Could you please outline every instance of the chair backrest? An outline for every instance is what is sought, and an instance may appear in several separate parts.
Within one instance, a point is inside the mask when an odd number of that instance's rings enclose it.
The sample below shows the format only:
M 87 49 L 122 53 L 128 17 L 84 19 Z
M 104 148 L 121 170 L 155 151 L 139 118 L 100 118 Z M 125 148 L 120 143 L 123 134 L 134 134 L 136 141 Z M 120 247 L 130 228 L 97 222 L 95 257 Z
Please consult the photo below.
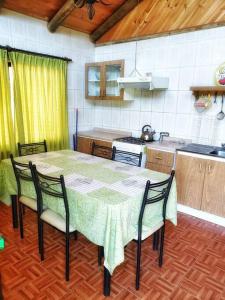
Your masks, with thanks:
M 155 203 L 161 201 L 163 201 L 162 206 L 162 212 L 163 222 L 165 222 L 166 216 L 166 210 L 167 202 L 169 195 L 175 172 L 173 169 L 169 177 L 169 178 L 163 181 L 155 183 L 152 183 L 148 180 L 146 183 L 142 204 L 139 216 L 138 227 L 140 227 L 141 226 L 145 208 L 146 205 Z
M 106 146 L 98 145 L 94 142 L 92 144 L 92 150 L 91 154 L 95 156 L 111 159 L 112 159 L 112 148 Z
M 112 160 L 124 163 L 131 165 L 137 166 L 139 167 L 141 166 L 142 156 L 142 152 L 138 153 L 140 154 L 125 151 L 119 150 L 114 146 L 113 149 Z
M 47 152 L 47 147 L 46 140 L 42 141 L 44 142 L 31 143 L 25 144 L 18 143 L 18 150 L 19 156 L 23 156 L 35 154 Z
M 13 156 L 11 153 L 10 157 L 12 164 L 15 176 L 16 177 L 17 187 L 18 192 L 17 193 L 19 198 L 21 195 L 21 180 L 28 181 L 33 181 L 31 169 L 32 169 L 32 164 L 31 160 L 28 164 L 18 162 L 14 160 Z
M 56 201 L 60 199 L 63 199 L 65 209 L 66 219 L 66 230 L 68 229 L 69 231 L 69 209 L 67 195 L 65 185 L 64 176 L 60 174 L 60 177 L 53 177 L 46 175 L 43 174 L 37 171 L 36 165 L 32 165 L 32 174 L 36 191 L 38 204 L 38 213 L 41 214 L 43 210 L 43 195 L 45 194 L 56 198 Z

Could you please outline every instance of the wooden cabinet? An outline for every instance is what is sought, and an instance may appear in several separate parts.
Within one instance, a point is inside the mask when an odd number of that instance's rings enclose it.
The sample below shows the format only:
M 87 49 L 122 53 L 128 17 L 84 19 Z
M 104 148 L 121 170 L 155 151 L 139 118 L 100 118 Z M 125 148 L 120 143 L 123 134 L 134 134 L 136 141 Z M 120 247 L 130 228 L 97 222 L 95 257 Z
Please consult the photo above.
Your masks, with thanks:
M 123 100 L 123 96 L 124 92 L 123 89 L 120 89 L 117 82 L 118 77 L 124 76 L 124 60 L 116 60 L 118 61 L 113 61 L 94 63 L 89 63 L 85 65 L 85 93 L 86 99 L 97 100 Z
M 205 158 L 206 159 L 200 158 L 195 156 L 183 155 L 179 153 L 176 159 L 176 177 L 178 198 L 178 202 L 187 206 L 217 215 L 225 218 L 225 161 L 219 161 Z
M 96 145 L 105 146 L 111 148 L 112 148 L 112 142 L 101 140 L 88 138 L 86 137 L 78 137 L 78 144 L 77 151 L 88 154 L 91 154 L 92 148 L 92 144 L 94 141 Z M 112 159 L 111 158 L 107 152 L 104 157 L 110 159 Z
M 202 199 L 202 204 L 201 209 L 204 211 L 220 216 L 225 217 L 225 161 L 223 162 L 215 161 L 211 160 L 207 160 L 207 163 L 205 171 L 205 176 L 203 192 Z
M 88 154 L 91 154 L 92 148 L 92 144 L 93 140 L 89 138 L 83 137 L 78 137 L 77 151 Z
M 156 171 L 165 173 L 169 174 L 171 171 L 173 164 L 174 158 L 174 154 L 170 152 L 162 151 L 148 148 L 147 151 L 147 157 L 146 168 Z
M 203 192 L 204 181 L 206 162 L 204 159 L 196 158 L 196 157 L 180 155 L 178 153 L 176 161 L 176 178 L 177 186 L 178 202 L 196 209 L 201 209 L 202 190 Z

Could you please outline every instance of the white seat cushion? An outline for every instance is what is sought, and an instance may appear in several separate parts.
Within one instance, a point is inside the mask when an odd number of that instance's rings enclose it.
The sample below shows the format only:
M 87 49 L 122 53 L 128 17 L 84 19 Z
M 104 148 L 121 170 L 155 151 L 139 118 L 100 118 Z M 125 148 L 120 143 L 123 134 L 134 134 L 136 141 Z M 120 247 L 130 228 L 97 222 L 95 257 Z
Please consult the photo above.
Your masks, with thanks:
M 19 199 L 19 200 L 21 203 L 35 211 L 37 211 L 37 200 L 35 199 L 24 196 L 21 196 Z M 43 210 L 47 209 L 46 208 L 46 205 L 43 205 Z
M 144 240 L 160 229 L 163 225 L 164 224 L 162 220 L 161 222 L 160 222 L 152 227 L 144 226 L 143 224 L 142 229 L 142 240 Z M 136 241 L 138 238 L 138 236 L 136 236 L 135 239 Z
M 47 209 L 42 213 L 40 218 L 47 223 L 51 225 L 59 230 L 63 232 L 66 232 L 66 220 L 61 216 L 50 209 Z M 75 227 L 74 229 L 70 224 L 69 228 L 69 232 L 71 232 L 75 231 Z
M 24 196 L 21 196 L 19 199 L 19 200 L 21 203 L 35 211 L 37 211 L 37 200 L 35 199 Z

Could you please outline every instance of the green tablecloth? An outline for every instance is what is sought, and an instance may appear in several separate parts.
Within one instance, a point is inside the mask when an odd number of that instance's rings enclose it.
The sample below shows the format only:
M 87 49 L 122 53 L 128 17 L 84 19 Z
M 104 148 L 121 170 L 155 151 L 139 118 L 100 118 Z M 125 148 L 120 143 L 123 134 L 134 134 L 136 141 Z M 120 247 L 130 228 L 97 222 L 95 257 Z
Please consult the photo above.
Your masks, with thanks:
M 166 179 L 168 175 L 161 173 L 116 162 L 69 150 L 63 150 L 15 158 L 19 162 L 27 162 L 30 160 L 37 165 L 37 168 L 40 172 L 54 176 L 64 174 L 70 210 L 70 223 L 80 232 L 86 236 L 89 240 L 98 245 L 104 246 L 104 265 L 112 274 L 115 267 L 124 261 L 124 246 L 137 235 L 137 225 L 139 213 L 146 181 L 150 179 L 151 181 L 156 182 Z M 4 197 L 11 194 L 16 194 L 16 183 L 10 160 L 3 160 L 0 165 L 0 169 L 1 187 L 0 194 Z M 161 203 L 157 203 L 149 205 L 145 212 L 143 223 L 147 226 L 153 226 L 162 220 L 161 209 Z M 177 219 L 176 184 L 174 179 L 168 201 L 167 208 L 167 219 L 176 225 Z M 44 197 L 45 204 L 50 208 L 61 215 L 65 216 L 64 206 L 62 201 L 52 201 L 51 196 Z M 36 197 L 34 188 L 32 183 L 27 182 L 22 185 L 22 191 L 24 195 Z

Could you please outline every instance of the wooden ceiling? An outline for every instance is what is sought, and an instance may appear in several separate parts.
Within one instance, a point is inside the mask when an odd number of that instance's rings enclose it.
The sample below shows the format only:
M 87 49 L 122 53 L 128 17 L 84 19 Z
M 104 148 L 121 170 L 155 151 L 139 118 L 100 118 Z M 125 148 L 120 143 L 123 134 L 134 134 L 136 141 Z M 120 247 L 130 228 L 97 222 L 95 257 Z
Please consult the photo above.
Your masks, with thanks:
M 101 24 L 119 7 L 127 0 L 104 0 L 111 4 L 106 6 L 99 3 L 97 3 L 94 5 L 96 13 L 92 21 L 88 20 L 86 6 L 80 9 L 76 8 L 66 19 L 62 25 L 69 28 L 79 31 L 87 33 L 91 33 Z M 11 0 L 5 0 L 3 7 L 23 14 L 47 21 L 51 20 L 58 10 L 62 7 L 66 0 Z
M 119 22 L 101 37 L 97 42 L 101 44 L 103 43 L 116 42 L 141 38 L 149 36 L 160 35 L 173 32 L 178 32 L 192 30 L 207 27 L 213 27 L 219 25 L 225 25 L 225 0 L 149 0 L 145 0 L 137 6 Z
M 173 32 L 187 31 L 207 27 L 213 27 L 221 25 L 225 25 L 225 0 L 140 0 L 140 3 L 135 7 L 115 25 L 104 34 L 97 40 L 97 44 L 102 44 L 129 40 L 149 37 L 150 36 L 167 34 Z M 91 34 L 115 12 L 123 4 L 130 0 L 103 0 L 111 5 L 105 6 L 99 3 L 95 4 L 96 13 L 92 21 L 88 20 L 86 7 L 81 9 L 75 8 L 69 16 L 64 21 L 62 25 L 69 28 Z M 38 0 L 34 1 L 28 0 L 4 0 L 3 7 L 27 15 L 47 21 L 51 20 L 58 10 L 65 4 L 66 0 Z

